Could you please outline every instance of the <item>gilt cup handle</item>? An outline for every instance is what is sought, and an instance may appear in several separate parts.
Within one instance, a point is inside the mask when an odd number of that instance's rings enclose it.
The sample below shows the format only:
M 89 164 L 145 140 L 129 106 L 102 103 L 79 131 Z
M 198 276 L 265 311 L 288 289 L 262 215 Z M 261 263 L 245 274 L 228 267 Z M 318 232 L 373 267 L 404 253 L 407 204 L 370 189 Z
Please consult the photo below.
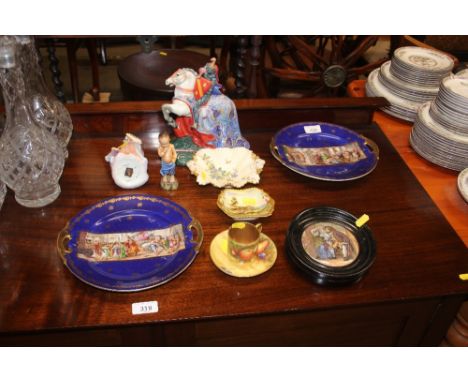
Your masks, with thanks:
M 260 234 L 262 231 L 262 225 L 261 223 L 257 223 L 255 226 L 255 227 Z

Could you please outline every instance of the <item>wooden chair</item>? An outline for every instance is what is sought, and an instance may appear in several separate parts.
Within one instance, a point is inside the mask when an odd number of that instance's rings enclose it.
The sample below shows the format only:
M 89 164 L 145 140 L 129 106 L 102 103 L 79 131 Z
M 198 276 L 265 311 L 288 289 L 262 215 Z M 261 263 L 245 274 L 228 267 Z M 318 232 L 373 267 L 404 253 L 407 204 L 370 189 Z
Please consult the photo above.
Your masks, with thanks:
M 79 47 L 83 44 L 86 46 L 92 70 L 92 86 L 89 91 L 95 101 L 99 100 L 100 83 L 99 82 L 99 63 L 97 49 L 97 38 L 93 37 L 61 36 L 36 36 L 37 46 L 47 46 L 48 56 L 50 63 L 49 67 L 52 75 L 52 81 L 54 85 L 54 90 L 55 94 L 62 102 L 66 102 L 65 93 L 63 87 L 63 83 L 61 79 L 61 72 L 59 68 L 59 61 L 56 55 L 56 48 L 59 46 L 65 46 L 67 50 L 67 58 L 70 76 L 72 91 L 73 102 L 77 103 L 81 101 L 79 91 L 79 82 L 77 62 L 76 57 L 76 53 Z
M 265 40 L 266 51 L 270 62 L 265 64 L 265 71 L 269 74 L 271 81 L 270 91 L 273 95 L 277 95 L 282 82 L 292 82 L 295 86 L 300 87 L 304 90 L 304 96 L 334 96 L 343 95 L 348 83 L 362 74 L 366 74 L 383 63 L 387 58 L 371 63 L 364 62 L 363 54 L 377 42 L 379 36 L 267 36 Z

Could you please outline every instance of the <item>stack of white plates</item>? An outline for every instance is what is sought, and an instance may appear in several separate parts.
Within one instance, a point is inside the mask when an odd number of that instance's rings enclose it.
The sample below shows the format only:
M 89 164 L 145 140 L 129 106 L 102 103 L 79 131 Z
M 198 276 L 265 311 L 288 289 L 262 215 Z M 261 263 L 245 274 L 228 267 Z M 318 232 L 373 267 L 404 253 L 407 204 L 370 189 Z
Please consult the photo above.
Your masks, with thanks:
M 392 65 L 390 69 L 393 75 L 403 81 L 409 83 L 419 86 L 438 87 L 441 80 L 449 74 L 453 68 L 454 62 L 452 58 L 441 52 L 429 49 L 412 46 L 399 48 L 395 50 L 392 60 Z
M 423 104 L 419 111 L 411 132 L 410 139 L 410 144 L 417 153 L 429 161 L 436 164 L 449 169 L 460 171 L 468 166 L 468 136 L 462 135 L 448 129 L 444 126 L 433 119 L 431 115 L 431 110 L 435 102 L 430 101 Z
M 430 114 L 433 119 L 448 130 L 460 135 L 468 137 L 468 78 L 456 77 L 447 77 L 442 82 L 439 92 L 430 109 Z
M 441 80 L 451 73 L 454 63 L 452 58 L 445 54 L 440 52 L 418 47 L 403 47 L 395 50 L 391 61 L 387 61 L 369 75 L 366 85 L 366 95 L 371 96 L 385 97 L 391 105 L 381 109 L 391 115 L 409 121 L 416 120 L 418 108 L 424 103 L 435 98 L 438 92 Z

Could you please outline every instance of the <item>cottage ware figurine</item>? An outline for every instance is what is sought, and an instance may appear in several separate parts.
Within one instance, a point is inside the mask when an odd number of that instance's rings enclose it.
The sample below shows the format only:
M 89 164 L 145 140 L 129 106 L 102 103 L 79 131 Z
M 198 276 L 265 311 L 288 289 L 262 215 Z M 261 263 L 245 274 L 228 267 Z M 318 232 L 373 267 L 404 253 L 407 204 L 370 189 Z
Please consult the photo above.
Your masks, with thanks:
M 160 173 L 162 177 L 161 182 L 161 187 L 165 190 L 176 190 L 178 187 L 178 182 L 175 177 L 175 173 L 177 154 L 173 144 L 170 143 L 170 135 L 166 132 L 164 132 L 159 135 L 159 143 L 158 154 L 161 158 L 161 168 Z
M 174 96 L 171 104 L 163 104 L 162 111 L 165 119 L 173 128 L 177 139 L 173 142 L 177 150 L 183 148 L 185 152 L 189 149 L 195 153 L 199 148 L 240 147 L 250 148 L 249 144 L 241 134 L 239 126 L 236 108 L 232 100 L 220 92 L 221 86 L 218 81 L 218 68 L 214 57 L 210 62 L 200 69 L 198 75 L 194 70 L 186 68 L 179 69 L 166 80 L 166 85 L 175 87 Z M 184 158 L 184 163 L 177 162 L 184 165 L 191 157 Z M 176 120 L 172 116 L 176 114 Z
M 133 189 L 141 186 L 147 182 L 149 177 L 147 171 L 148 161 L 145 157 L 141 146 L 142 142 L 139 138 L 129 133 L 127 133 L 122 144 L 118 148 L 114 147 L 112 148 L 110 153 L 104 159 L 111 164 L 112 177 L 115 183 L 120 187 L 126 189 Z

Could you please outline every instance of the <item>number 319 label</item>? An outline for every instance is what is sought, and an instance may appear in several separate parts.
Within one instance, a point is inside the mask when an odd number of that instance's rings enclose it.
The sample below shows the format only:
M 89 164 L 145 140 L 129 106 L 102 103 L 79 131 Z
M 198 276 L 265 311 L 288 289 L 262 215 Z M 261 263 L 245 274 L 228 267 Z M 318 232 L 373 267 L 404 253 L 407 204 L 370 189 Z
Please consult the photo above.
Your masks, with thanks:
M 158 311 L 158 302 L 156 301 L 148 301 L 150 302 L 145 302 L 133 303 L 132 306 L 132 314 L 135 315 L 142 314 L 157 313 Z

